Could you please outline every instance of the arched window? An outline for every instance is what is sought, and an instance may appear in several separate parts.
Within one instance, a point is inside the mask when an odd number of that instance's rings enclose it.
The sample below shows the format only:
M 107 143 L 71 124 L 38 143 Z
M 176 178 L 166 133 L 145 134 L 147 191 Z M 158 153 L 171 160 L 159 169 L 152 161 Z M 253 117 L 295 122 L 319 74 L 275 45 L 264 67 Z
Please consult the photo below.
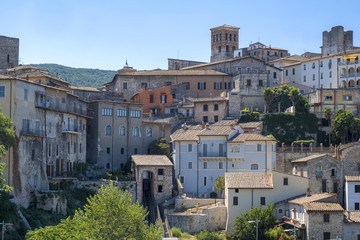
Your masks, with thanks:
M 229 46 L 227 44 L 226 48 L 226 52 L 229 52 Z
M 119 132 L 120 137 L 121 136 L 125 136 L 125 127 L 123 126 L 121 126 Z
M 218 51 L 220 54 L 221 50 L 221 46 L 218 47 Z
M 258 170 L 258 164 L 251 164 L 251 170 Z
M 150 127 L 149 126 L 146 130 L 146 136 L 148 137 L 152 137 L 152 128 Z
M 134 127 L 133 130 L 133 136 L 139 136 L 139 128 L 138 127 Z
M 229 34 L 229 40 L 232 41 L 232 34 Z
M 111 127 L 112 126 L 108 125 L 106 127 L 106 133 L 105 131 L 106 136 L 111 136 Z

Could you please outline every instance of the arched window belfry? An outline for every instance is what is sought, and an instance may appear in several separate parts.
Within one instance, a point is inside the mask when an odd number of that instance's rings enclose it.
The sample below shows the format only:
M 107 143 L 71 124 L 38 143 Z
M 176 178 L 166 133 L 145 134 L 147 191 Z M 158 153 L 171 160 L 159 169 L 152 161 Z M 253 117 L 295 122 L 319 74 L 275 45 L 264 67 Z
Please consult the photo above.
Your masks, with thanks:
M 119 131 L 119 135 L 121 136 L 125 136 L 126 134 L 125 135 L 125 130 L 126 130 L 124 126 L 121 126 Z
M 107 136 L 111 136 L 111 127 L 112 126 L 108 125 L 106 127 L 106 133 L 105 131 L 106 135 Z

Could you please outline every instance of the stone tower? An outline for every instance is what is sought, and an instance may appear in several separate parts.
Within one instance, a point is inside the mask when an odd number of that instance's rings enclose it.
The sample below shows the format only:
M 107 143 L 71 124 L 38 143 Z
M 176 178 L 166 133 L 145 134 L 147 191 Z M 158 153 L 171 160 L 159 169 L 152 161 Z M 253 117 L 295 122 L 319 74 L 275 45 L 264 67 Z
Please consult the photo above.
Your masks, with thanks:
M 238 49 L 238 43 L 239 37 L 238 33 L 239 29 L 240 28 L 227 25 L 224 25 L 210 29 L 211 33 L 211 57 L 210 61 L 212 62 L 222 60 L 233 58 L 234 51 Z
M 344 31 L 344 27 L 342 26 L 336 26 L 331 28 L 331 31 L 324 31 L 323 34 L 323 44 L 321 48 L 322 48 L 322 55 L 327 55 L 353 49 L 353 31 Z
M 11 68 L 17 66 L 18 66 L 19 56 L 19 39 L 17 38 L 13 38 L 4 36 L 0 36 L 0 69 L 4 69 Z

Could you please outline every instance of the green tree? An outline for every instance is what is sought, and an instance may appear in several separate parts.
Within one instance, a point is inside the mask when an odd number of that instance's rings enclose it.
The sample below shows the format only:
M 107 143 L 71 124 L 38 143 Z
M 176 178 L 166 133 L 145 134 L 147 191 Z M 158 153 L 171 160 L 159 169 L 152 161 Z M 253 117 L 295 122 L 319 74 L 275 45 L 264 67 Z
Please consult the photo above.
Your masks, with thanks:
M 222 197 L 222 194 L 225 188 L 225 177 L 223 176 L 218 176 L 215 182 L 214 183 L 215 188 L 220 192 L 220 197 Z
M 288 95 L 292 103 L 292 106 L 295 108 L 295 101 L 297 101 L 301 96 L 300 91 L 299 93 L 299 89 L 292 87 L 289 88 L 289 93 Z M 294 112 L 295 110 L 294 108 Z
M 146 210 L 137 202 L 132 204 L 132 196 L 127 192 L 121 190 L 110 184 L 99 189 L 98 194 L 93 196 L 88 199 L 88 203 L 84 206 L 84 210 L 77 210 L 73 218 L 63 219 L 59 225 L 36 229 L 27 233 L 26 236 L 27 239 L 101 239 L 143 239 L 147 240 L 161 239 L 161 231 L 151 223 L 150 227 L 145 219 L 147 214 Z
M 170 152 L 170 148 L 168 144 L 167 143 L 166 138 L 160 138 L 157 140 L 155 140 L 150 143 L 148 147 L 150 156 L 151 155 L 165 155 L 172 159 L 171 153 Z
M 344 144 L 348 136 L 351 124 L 354 120 L 354 114 L 349 111 L 345 111 L 341 109 L 336 112 L 335 118 L 333 122 L 333 130 L 336 136 L 340 138 Z
M 270 229 L 265 232 L 266 239 L 271 240 L 277 240 L 281 239 L 286 240 L 291 240 L 292 238 L 288 235 L 286 233 L 282 227 L 280 225 L 279 227 L 275 227 Z
M 324 118 L 329 122 L 329 126 L 331 126 L 331 118 L 333 114 L 332 109 L 331 107 L 326 107 L 323 111 Z
M 235 219 L 234 226 L 234 234 L 237 239 L 243 240 L 247 240 L 256 239 L 256 230 L 253 223 L 248 221 L 254 221 L 257 219 L 261 221 L 258 224 L 259 235 L 259 239 L 265 239 L 265 232 L 276 224 L 277 220 L 275 216 L 275 209 L 273 204 L 268 204 L 265 208 L 259 207 L 253 207 L 248 211 L 242 214 Z
M 290 89 L 289 88 L 286 84 L 283 85 L 279 87 L 276 87 L 272 90 L 274 90 L 274 98 L 270 105 L 270 112 L 278 112 L 278 105 L 280 102 L 280 111 L 282 112 L 284 111 L 292 105 L 292 103 L 289 96 Z
M 350 125 L 350 131 L 352 135 L 352 140 L 353 140 L 357 141 L 360 134 L 360 119 L 358 118 L 354 118 Z
M 272 89 L 268 87 L 269 88 L 265 88 L 265 89 L 262 95 L 263 95 L 264 100 L 266 104 L 266 107 L 267 111 L 265 112 L 269 112 L 270 108 L 270 105 L 274 98 L 275 93 Z

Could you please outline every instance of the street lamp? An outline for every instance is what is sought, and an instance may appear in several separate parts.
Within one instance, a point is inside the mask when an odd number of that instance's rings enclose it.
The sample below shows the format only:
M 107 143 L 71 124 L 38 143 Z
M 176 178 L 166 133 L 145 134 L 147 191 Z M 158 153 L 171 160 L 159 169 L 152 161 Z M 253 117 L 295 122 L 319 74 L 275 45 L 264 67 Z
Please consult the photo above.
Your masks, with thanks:
M 256 229 L 256 240 L 258 240 L 258 223 L 261 221 L 257 219 L 254 221 L 247 221 L 250 223 L 256 223 L 256 227 L 255 225 Z

